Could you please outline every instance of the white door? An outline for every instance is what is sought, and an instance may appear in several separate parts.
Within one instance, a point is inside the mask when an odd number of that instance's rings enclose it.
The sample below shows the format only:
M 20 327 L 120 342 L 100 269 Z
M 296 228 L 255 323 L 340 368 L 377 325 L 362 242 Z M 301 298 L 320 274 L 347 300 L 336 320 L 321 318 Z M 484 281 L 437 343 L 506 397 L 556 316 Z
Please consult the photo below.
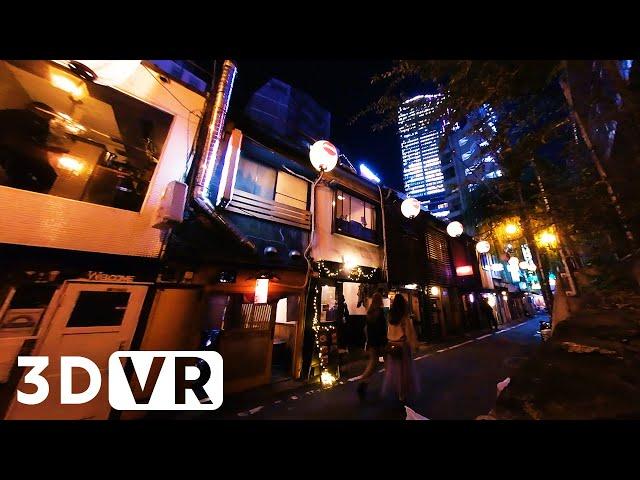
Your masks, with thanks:
M 49 356 L 49 365 L 43 375 L 48 381 L 50 390 L 47 399 L 38 405 L 19 404 L 15 398 L 6 415 L 6 419 L 107 419 L 109 415 L 107 367 L 109 356 L 117 350 L 129 350 L 148 287 L 144 285 L 69 282 L 66 286 L 59 303 L 41 343 L 36 348 L 33 355 Z M 98 395 L 91 401 L 82 405 L 60 405 L 60 356 L 83 356 L 93 361 L 101 369 L 102 383 Z M 84 392 L 88 386 L 89 376 L 84 370 L 74 367 L 72 381 L 74 394 Z M 17 388 L 26 393 L 33 393 L 36 387 L 21 381 Z

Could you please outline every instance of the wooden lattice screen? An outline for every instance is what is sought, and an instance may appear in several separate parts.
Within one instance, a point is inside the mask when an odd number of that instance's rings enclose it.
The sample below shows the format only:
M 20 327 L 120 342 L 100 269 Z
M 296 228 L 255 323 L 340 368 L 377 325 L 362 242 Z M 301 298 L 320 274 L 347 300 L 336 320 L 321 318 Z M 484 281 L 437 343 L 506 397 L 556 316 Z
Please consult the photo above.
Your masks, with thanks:
M 436 282 L 446 284 L 450 283 L 452 275 L 451 263 L 449 253 L 448 245 L 446 235 L 438 231 L 430 230 L 425 233 L 425 242 L 429 264 L 428 266 L 431 278 Z
M 272 305 L 268 304 L 243 303 L 241 307 L 242 317 L 242 328 L 249 330 L 269 330 L 271 321 Z

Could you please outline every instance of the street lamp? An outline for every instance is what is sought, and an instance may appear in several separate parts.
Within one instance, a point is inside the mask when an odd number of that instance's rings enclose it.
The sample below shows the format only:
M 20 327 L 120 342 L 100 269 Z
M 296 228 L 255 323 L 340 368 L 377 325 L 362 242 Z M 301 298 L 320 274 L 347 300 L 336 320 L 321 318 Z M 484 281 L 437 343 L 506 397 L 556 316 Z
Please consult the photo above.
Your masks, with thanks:
M 323 172 L 329 172 L 337 165 L 338 159 L 337 148 L 330 142 L 325 140 L 321 140 L 316 142 L 310 147 L 309 156 L 312 164 L 316 170 Z
M 420 203 L 417 199 L 413 198 L 406 198 L 401 205 L 401 211 L 403 215 L 407 218 L 412 219 L 416 217 L 420 212 Z
M 518 226 L 514 224 L 510 223 L 508 224 L 507 224 L 505 228 L 505 232 L 509 235 L 514 235 L 518 230 Z
M 557 238 L 555 234 L 547 231 L 542 233 L 539 238 L 539 244 L 542 246 L 554 246 L 557 242 Z
M 453 221 L 448 224 L 446 229 L 449 236 L 454 237 L 458 237 L 462 234 L 464 230 L 463 225 L 459 222 L 457 221 Z

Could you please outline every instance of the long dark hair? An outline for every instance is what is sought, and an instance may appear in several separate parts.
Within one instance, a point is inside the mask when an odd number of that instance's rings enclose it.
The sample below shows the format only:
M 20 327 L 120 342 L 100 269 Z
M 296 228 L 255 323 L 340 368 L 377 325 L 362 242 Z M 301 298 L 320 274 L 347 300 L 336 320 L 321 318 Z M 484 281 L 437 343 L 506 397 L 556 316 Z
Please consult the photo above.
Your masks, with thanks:
M 402 319 L 407 313 L 408 309 L 408 305 L 406 300 L 402 294 L 396 294 L 394 298 L 393 302 L 390 308 L 389 320 L 388 320 L 391 325 L 399 325 Z
M 374 318 L 382 309 L 384 305 L 382 295 L 376 291 L 372 297 L 370 305 L 367 314 L 370 318 Z

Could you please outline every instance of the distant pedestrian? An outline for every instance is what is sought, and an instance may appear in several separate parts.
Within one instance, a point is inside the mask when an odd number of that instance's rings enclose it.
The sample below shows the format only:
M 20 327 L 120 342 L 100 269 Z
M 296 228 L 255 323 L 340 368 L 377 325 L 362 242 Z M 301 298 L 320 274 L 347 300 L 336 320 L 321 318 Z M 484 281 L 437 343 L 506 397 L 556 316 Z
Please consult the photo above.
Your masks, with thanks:
M 379 361 L 379 358 L 386 343 L 386 319 L 383 307 L 384 307 L 383 298 L 380 293 L 375 293 L 372 298 L 367 314 L 366 323 L 366 350 L 368 358 L 367 366 L 361 377 L 360 385 L 358 385 L 357 392 L 361 400 L 365 399 L 369 379 L 374 373 Z
M 419 391 L 419 385 L 412 353 L 417 349 L 417 337 L 408 310 L 408 303 L 402 295 L 398 294 L 395 297 L 389 313 L 387 336 L 388 341 L 385 362 L 385 376 L 383 386 L 383 394 L 393 389 L 399 400 L 405 403 L 409 396 Z
M 483 297 L 479 305 L 482 315 L 489 324 L 491 329 L 498 332 L 498 326 L 497 319 L 494 312 L 492 308 L 489 304 L 487 298 Z
M 349 311 L 345 299 L 343 295 L 338 295 L 335 319 L 336 324 L 338 347 L 341 350 L 346 350 L 348 342 L 347 341 L 347 328 L 349 316 Z

